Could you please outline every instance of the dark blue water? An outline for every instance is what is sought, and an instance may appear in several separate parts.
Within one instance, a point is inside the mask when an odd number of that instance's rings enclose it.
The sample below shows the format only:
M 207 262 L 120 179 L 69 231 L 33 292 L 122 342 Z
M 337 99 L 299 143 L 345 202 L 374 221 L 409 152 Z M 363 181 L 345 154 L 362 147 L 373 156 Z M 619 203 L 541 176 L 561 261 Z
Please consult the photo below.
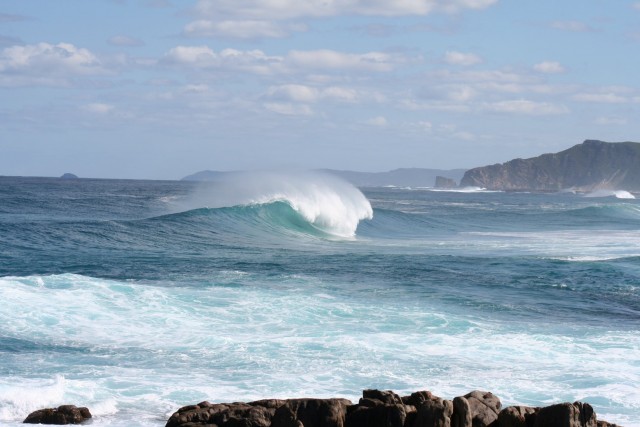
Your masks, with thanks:
M 210 185 L 184 182 L 0 178 L 0 424 L 17 425 L 32 409 L 69 402 L 89 406 L 96 416 L 94 424 L 116 426 L 160 426 L 177 407 L 206 399 L 226 401 L 271 397 L 330 396 L 357 397 L 363 388 L 380 387 L 404 392 L 427 389 L 448 398 L 476 389 L 492 390 L 507 404 L 539 405 L 561 401 L 587 400 L 602 418 L 628 426 L 640 425 L 640 266 L 640 203 L 622 191 L 589 198 L 583 195 L 432 191 L 425 189 L 371 188 L 360 191 L 337 179 L 317 174 L 250 174 Z

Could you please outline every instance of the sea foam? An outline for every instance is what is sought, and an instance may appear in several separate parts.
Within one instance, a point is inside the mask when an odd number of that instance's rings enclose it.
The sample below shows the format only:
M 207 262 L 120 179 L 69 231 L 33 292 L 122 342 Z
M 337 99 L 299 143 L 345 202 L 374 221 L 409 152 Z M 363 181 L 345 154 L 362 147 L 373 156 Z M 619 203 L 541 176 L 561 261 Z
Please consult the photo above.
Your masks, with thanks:
M 0 423 L 15 425 L 32 409 L 71 402 L 96 409 L 95 426 L 150 425 L 161 427 L 169 413 L 182 405 L 207 399 L 217 401 L 299 396 L 329 397 L 338 396 L 356 400 L 361 389 L 369 387 L 391 388 L 403 393 L 427 388 L 442 396 L 456 396 L 477 388 L 493 390 L 507 404 L 536 405 L 583 399 L 594 403 L 598 412 L 618 414 L 608 420 L 634 425 L 630 418 L 640 405 L 640 394 L 635 386 L 640 379 L 633 355 L 639 344 L 637 332 L 587 326 L 555 324 L 534 327 L 525 319 L 510 325 L 475 316 L 467 310 L 451 310 L 415 296 L 415 289 L 395 289 L 393 298 L 380 298 L 382 288 L 358 296 L 300 275 L 290 278 L 296 283 L 285 289 L 254 284 L 238 288 L 219 286 L 170 287 L 165 284 L 121 282 L 68 274 L 55 276 L 8 277 L 0 279 L 0 296 L 6 303 L 0 312 L 6 335 L 28 337 L 44 346 L 56 342 L 64 345 L 33 380 L 24 375 L 0 378 Z M 31 307 L 39 307 L 37 318 L 24 310 L 26 295 L 33 296 Z M 43 363 L 41 356 L 24 353 L 19 357 L 32 363 L 29 368 Z M 287 283 L 287 276 L 280 276 L 276 282 Z
M 243 172 L 226 176 L 220 180 L 202 185 L 185 205 L 188 210 L 202 207 L 215 208 L 249 205 L 261 205 L 279 202 L 287 203 L 312 225 L 326 233 L 342 237 L 354 236 L 359 222 L 364 219 L 372 219 L 373 212 L 370 202 L 356 187 L 334 176 L 317 172 Z
M 596 198 L 601 197 L 614 197 L 620 199 L 635 199 L 635 196 L 629 192 L 625 190 L 596 190 L 585 195 L 585 197 L 592 197 Z

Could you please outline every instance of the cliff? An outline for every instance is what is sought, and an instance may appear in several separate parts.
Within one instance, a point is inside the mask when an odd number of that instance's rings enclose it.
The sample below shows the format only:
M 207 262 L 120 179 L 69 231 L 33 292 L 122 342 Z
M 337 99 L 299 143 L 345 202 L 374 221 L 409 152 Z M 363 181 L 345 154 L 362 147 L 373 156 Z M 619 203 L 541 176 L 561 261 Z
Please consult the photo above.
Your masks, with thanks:
M 514 190 L 557 191 L 565 189 L 580 191 L 591 191 L 599 189 L 617 189 L 631 191 L 640 191 L 640 143 L 629 142 L 611 143 L 595 140 L 587 140 L 583 143 L 557 153 L 551 153 L 528 159 L 516 159 L 505 163 L 475 168 L 467 171 L 461 181 L 460 187 L 476 186 L 494 190 Z

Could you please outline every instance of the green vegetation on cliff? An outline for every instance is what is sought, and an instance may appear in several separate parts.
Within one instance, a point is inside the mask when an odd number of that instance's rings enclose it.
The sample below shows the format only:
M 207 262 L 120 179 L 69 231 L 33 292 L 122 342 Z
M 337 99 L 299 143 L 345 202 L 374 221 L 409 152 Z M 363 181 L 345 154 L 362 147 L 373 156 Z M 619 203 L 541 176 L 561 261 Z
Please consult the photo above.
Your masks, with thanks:
M 460 185 L 464 187 L 475 186 L 495 190 L 514 190 L 557 191 L 567 189 L 579 191 L 590 191 L 600 189 L 618 189 L 630 191 L 640 191 L 640 143 L 630 142 L 609 143 L 596 140 L 587 140 L 583 143 L 557 153 L 544 154 L 535 158 L 523 159 L 515 159 L 505 163 L 471 169 L 465 173 Z

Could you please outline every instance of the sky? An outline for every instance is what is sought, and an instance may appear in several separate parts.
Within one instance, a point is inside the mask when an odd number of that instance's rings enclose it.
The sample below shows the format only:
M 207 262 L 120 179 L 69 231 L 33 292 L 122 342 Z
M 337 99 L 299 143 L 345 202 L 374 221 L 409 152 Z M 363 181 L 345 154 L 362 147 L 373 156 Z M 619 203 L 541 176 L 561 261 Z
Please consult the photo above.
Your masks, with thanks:
M 407 167 L 450 169 L 475 167 L 564 150 L 587 139 L 640 142 L 640 1 L 634 0 L 243 0 L 0 0 L 0 175 L 59 176 L 68 171 L 82 177 L 159 179 L 176 179 L 201 170 L 305 169 L 328 168 L 375 172 Z

